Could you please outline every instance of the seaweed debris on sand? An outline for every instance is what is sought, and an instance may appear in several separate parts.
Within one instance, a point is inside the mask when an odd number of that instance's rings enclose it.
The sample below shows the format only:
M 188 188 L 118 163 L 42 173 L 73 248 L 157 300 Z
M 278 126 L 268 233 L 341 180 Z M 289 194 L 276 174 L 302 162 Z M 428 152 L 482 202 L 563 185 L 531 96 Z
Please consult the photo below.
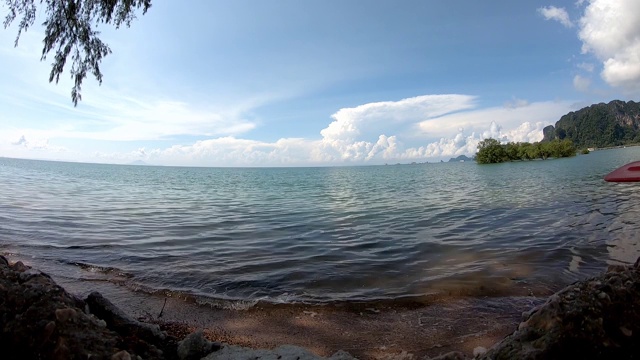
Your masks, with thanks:
M 124 359 L 280 359 L 321 359 L 318 355 L 297 346 L 283 345 L 272 350 L 262 350 L 221 343 L 206 339 L 202 331 L 195 332 L 180 340 L 187 332 L 183 327 L 160 326 L 135 320 L 98 293 L 92 293 L 84 300 L 78 299 L 59 286 L 47 275 L 19 262 L 10 265 L 6 258 L 0 256 L 0 347 L 3 359 Z M 462 359 L 474 356 L 481 359 L 548 359 L 576 357 L 586 359 L 632 359 L 640 356 L 640 260 L 633 266 L 616 266 L 599 276 L 575 283 L 551 296 L 546 302 L 523 314 L 524 319 L 513 333 L 489 349 L 477 347 L 473 353 L 454 352 L 441 355 L 440 359 Z M 351 355 L 339 350 L 331 358 L 336 360 L 352 359 Z M 403 351 L 396 358 L 410 359 L 420 357 Z

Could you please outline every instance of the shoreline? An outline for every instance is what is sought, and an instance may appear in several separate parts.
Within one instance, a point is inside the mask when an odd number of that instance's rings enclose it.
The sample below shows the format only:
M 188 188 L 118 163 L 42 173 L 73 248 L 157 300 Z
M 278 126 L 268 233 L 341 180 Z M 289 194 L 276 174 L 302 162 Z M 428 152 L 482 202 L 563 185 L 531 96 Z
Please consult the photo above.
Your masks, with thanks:
M 244 309 L 220 308 L 178 298 L 132 291 L 123 286 L 108 282 L 86 282 L 52 276 L 55 281 L 69 292 L 82 299 L 94 290 L 104 294 L 111 302 L 134 318 L 159 325 L 162 329 L 182 336 L 201 329 L 209 340 L 247 347 L 272 349 L 280 345 L 287 344 L 303 347 L 320 356 L 327 357 L 342 349 L 359 359 L 400 359 L 432 357 L 457 350 L 470 356 L 477 347 L 488 348 L 514 331 L 522 320 L 522 313 L 544 302 L 548 296 L 470 297 L 450 297 L 436 298 L 428 303 L 408 301 L 368 303 L 346 302 L 333 304 L 273 303 L 259 303 Z
M 298 304 L 257 306 L 244 310 L 212 309 L 205 306 L 186 303 L 180 299 L 149 296 L 119 289 L 119 296 L 106 298 L 95 288 L 117 286 L 107 282 L 93 283 L 89 295 L 83 299 L 82 281 L 57 283 L 51 276 L 20 262 L 11 263 L 0 255 L 1 330 L 0 345 L 9 349 L 9 359 L 80 358 L 120 359 L 143 358 L 162 360 L 205 358 L 209 360 L 234 359 L 326 359 L 391 359 L 406 360 L 435 358 L 440 359 L 554 359 L 558 358 L 633 359 L 640 351 L 640 258 L 633 266 L 611 266 L 603 274 L 576 282 L 546 298 L 519 297 L 499 298 L 453 298 L 420 307 L 356 308 L 352 307 Z M 161 300 L 163 306 L 157 316 L 151 313 Z

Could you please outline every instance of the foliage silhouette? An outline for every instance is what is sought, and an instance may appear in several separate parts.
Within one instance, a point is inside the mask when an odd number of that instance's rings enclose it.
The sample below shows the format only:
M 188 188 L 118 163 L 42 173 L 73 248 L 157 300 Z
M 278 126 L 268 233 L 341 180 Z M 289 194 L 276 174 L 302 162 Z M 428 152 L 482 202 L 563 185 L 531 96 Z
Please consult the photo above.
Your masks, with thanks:
M 103 58 L 112 52 L 109 46 L 99 38 L 100 32 L 95 29 L 100 24 L 109 24 L 119 29 L 122 25 L 130 26 L 131 21 L 135 19 L 137 10 L 141 8 L 144 15 L 151 6 L 151 0 L 6 0 L 6 4 L 9 11 L 4 21 L 5 29 L 11 25 L 16 18 L 20 18 L 15 44 L 17 46 L 22 33 L 35 24 L 38 7 L 45 7 L 46 19 L 42 24 L 45 28 L 44 44 L 40 60 L 45 60 L 50 53 L 54 52 L 52 67 L 49 77 L 49 81 L 58 83 L 60 76 L 63 72 L 68 58 L 72 60 L 70 71 L 74 84 L 71 91 L 71 97 L 75 107 L 82 98 L 81 91 L 83 81 L 90 72 L 101 85 L 103 77 L 100 67 Z

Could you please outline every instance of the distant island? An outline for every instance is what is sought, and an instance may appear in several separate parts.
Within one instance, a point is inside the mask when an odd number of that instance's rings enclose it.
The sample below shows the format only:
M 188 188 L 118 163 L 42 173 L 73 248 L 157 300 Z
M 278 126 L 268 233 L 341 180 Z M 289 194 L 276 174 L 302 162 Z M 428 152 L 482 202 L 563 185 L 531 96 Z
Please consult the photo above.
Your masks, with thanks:
M 461 155 L 455 158 L 451 158 L 447 161 L 450 162 L 463 162 L 474 161 L 474 159 L 466 156 L 465 155 Z
M 613 100 L 607 104 L 603 103 L 595 104 L 565 115 L 554 125 L 549 125 L 543 129 L 544 141 L 563 140 L 567 139 L 572 141 L 576 147 L 583 149 L 588 148 L 602 148 L 636 144 L 640 143 L 640 103 L 632 101 L 627 102 L 618 100 Z

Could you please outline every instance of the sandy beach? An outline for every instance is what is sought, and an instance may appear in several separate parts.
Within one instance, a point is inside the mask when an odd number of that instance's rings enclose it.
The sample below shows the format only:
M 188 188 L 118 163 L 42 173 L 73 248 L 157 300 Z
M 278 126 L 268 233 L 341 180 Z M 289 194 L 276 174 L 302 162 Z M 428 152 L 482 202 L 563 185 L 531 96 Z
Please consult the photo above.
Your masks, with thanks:
M 513 359 L 554 359 L 559 358 L 634 359 L 639 352 L 638 311 L 640 260 L 633 266 L 612 266 L 603 274 L 570 285 L 548 297 L 532 296 L 460 296 L 447 294 L 429 299 L 397 299 L 386 301 L 327 303 L 323 304 L 222 302 L 168 292 L 149 293 L 108 281 L 83 280 L 52 276 L 18 262 L 14 264 L 1 257 L 2 275 L 3 346 L 12 348 L 10 358 L 71 358 L 72 353 L 85 358 L 91 354 L 106 354 L 105 359 L 124 359 L 137 354 L 150 359 L 196 359 L 208 354 L 207 359 L 288 359 L 313 358 L 317 356 L 368 359 L 426 359 L 445 354 L 446 358 Z M 193 358 L 185 354 L 193 351 Z
M 181 335 L 201 329 L 210 340 L 257 348 L 272 348 L 285 344 L 302 346 L 321 356 L 329 356 L 339 350 L 344 350 L 361 359 L 421 358 L 434 356 L 456 350 L 471 355 L 476 347 L 489 347 L 513 331 L 521 320 L 521 313 L 546 300 L 544 296 L 474 297 L 453 297 L 434 299 L 428 302 L 408 301 L 395 301 L 371 303 L 342 303 L 322 305 L 296 304 L 273 304 L 259 303 L 244 309 L 225 309 L 206 304 L 198 304 L 194 300 L 160 294 L 133 292 L 122 286 L 108 282 L 84 282 L 58 278 L 53 278 L 70 292 L 82 297 L 93 291 L 100 291 L 116 305 L 136 318 L 160 324 L 163 329 Z

